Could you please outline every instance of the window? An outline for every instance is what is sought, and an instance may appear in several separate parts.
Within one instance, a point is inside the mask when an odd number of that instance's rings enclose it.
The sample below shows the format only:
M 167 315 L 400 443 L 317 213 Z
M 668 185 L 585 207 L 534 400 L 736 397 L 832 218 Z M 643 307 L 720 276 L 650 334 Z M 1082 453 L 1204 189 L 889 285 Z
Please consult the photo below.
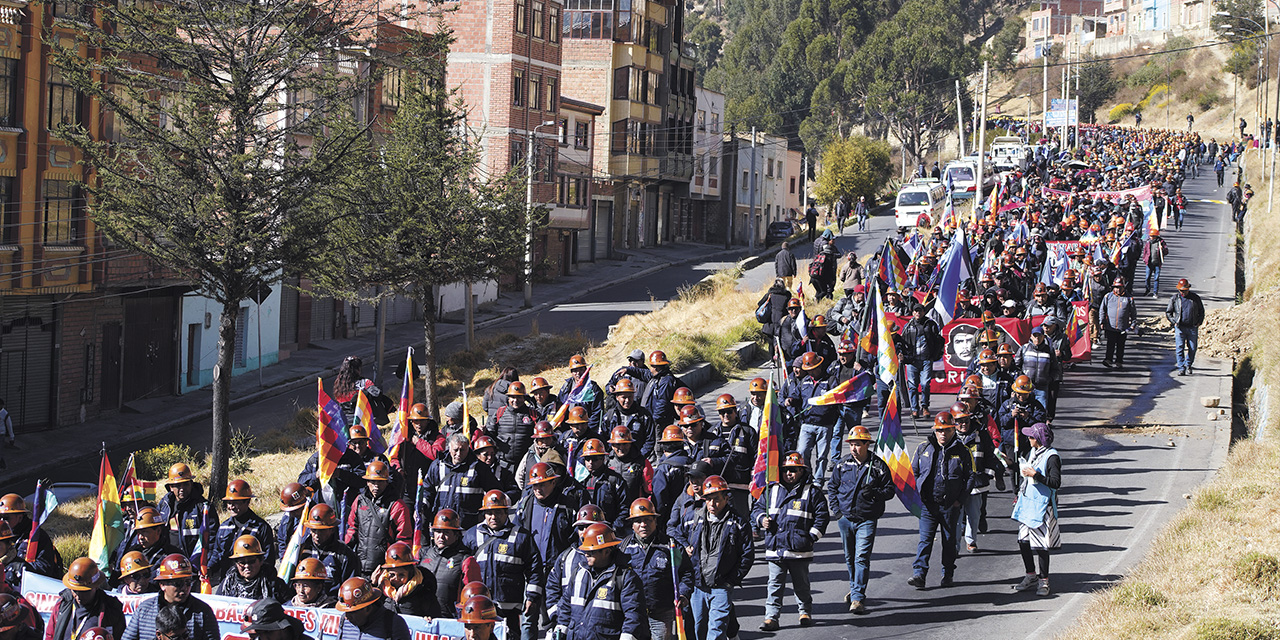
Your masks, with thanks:
M 549 25 L 547 35 L 547 41 L 554 43 L 559 42 L 561 34 L 560 13 L 559 7 L 553 6 L 549 8 Z
M 3 232 L 0 236 L 0 242 L 7 244 L 14 244 L 18 241 L 19 225 L 19 213 L 18 208 L 12 204 L 14 199 L 14 186 L 15 178 L 9 177 L 0 177 L 0 212 L 3 216 Z
M 18 60 L 5 58 L 0 60 L 0 126 L 15 127 L 18 92 L 21 86 L 21 78 L 18 74 Z
M 562 145 L 568 145 L 568 119 L 560 119 L 558 123 L 558 131 L 559 143 Z
M 587 149 L 589 144 L 589 124 L 586 122 L 575 122 L 574 143 L 575 148 L 580 149 Z
M 59 125 L 78 125 L 80 121 L 80 96 L 71 85 L 66 83 L 59 68 L 51 65 L 49 84 L 49 110 L 48 127 L 51 131 Z
M 545 111 L 554 112 L 558 110 L 558 78 L 547 78 L 546 103 Z
M 531 75 L 529 83 L 529 92 L 528 107 L 535 110 L 540 108 L 542 103 L 542 80 L 540 75 Z
M 564 22 L 561 30 L 565 37 L 580 39 L 614 39 L 614 5 L 613 0 L 568 0 L 565 4 Z
M 740 185 L 741 190 L 745 191 L 748 189 L 750 177 L 748 170 L 742 170 L 742 179 Z
M 774 174 L 774 162 L 772 158 L 769 158 L 765 161 L 767 162 L 766 177 L 772 178 Z
M 792 194 L 796 194 L 796 178 L 791 176 L 790 181 L 790 188 L 789 192 Z
M 713 156 L 709 158 L 708 181 L 708 186 L 712 188 L 718 188 L 719 166 L 718 157 Z
M 405 71 L 402 69 L 393 68 L 388 69 L 382 80 L 381 95 L 381 105 L 388 107 L 395 108 L 399 106 L 402 95 Z
M 527 0 L 516 0 L 515 19 L 515 28 L 517 33 L 526 33 L 527 29 Z
M 73 20 L 82 20 L 84 16 L 83 5 L 79 2 L 75 0 L 56 0 L 53 4 L 53 13 L 55 18 L 63 18 Z
M 540 2 L 534 2 L 531 20 L 532 32 L 533 37 L 538 38 L 544 38 L 543 26 L 544 4 Z
M 288 116 L 288 127 L 306 130 L 313 126 L 312 117 L 316 102 L 314 89 L 305 87 L 288 92 L 289 105 Z M 399 100 L 398 95 L 395 99 L 397 104 Z
M 697 115 L 697 129 L 700 131 L 706 131 L 706 114 L 705 110 L 698 110 Z
M 717 113 L 711 113 L 711 127 L 710 132 L 714 134 L 720 133 L 719 125 L 720 115 Z
M 519 168 L 523 169 L 524 165 L 526 150 L 524 141 L 514 140 L 511 143 L 509 162 L 509 168 L 514 169 Z
M 515 70 L 513 81 L 513 106 L 524 106 L 524 102 L 525 98 L 524 94 L 525 90 L 524 75 L 523 70 Z
M 44 180 L 44 244 L 71 244 L 80 240 L 78 227 L 82 218 L 82 204 L 80 200 L 80 188 L 75 182 L 58 180 Z

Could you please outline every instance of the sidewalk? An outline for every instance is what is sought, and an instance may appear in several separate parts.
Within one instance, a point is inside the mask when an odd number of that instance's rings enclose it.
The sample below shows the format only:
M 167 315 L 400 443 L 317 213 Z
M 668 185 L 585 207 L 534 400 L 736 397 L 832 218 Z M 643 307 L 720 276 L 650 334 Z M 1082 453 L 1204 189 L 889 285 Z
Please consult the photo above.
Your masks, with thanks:
M 19 436 L 17 450 L 8 450 L 9 469 L 0 470 L 0 488 L 43 476 L 59 468 L 96 458 L 103 441 L 116 453 L 131 444 L 182 426 L 211 420 L 212 391 L 207 388 L 181 395 L 132 402 L 119 411 L 77 424 Z M 536 312 L 672 267 L 691 263 L 747 257 L 746 247 L 723 250 L 723 246 L 681 243 L 619 252 L 623 259 L 581 264 L 577 273 L 533 287 L 533 308 L 524 310 L 522 289 L 501 293 L 496 301 L 475 313 L 476 330 Z M 263 368 L 261 387 L 258 372 L 251 371 L 232 378 L 230 407 L 234 409 L 313 384 L 316 378 L 333 376 L 344 357 L 352 354 L 363 357 L 367 375 L 373 375 L 375 334 L 363 332 L 358 337 L 317 342 L 293 354 L 283 362 Z M 407 347 L 422 342 L 423 329 L 420 321 L 386 327 L 385 381 Z M 442 350 L 453 345 L 460 349 L 466 329 L 461 324 L 442 322 L 437 324 L 437 344 Z M 777 248 L 760 250 L 768 255 Z

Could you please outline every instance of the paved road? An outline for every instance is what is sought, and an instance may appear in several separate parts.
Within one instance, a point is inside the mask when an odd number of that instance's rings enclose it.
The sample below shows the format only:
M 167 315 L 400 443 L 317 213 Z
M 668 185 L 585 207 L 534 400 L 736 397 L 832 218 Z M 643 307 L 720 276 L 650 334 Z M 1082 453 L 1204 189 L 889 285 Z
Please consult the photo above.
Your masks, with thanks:
M 1023 574 L 1011 512 L 1011 493 L 992 494 L 989 499 L 989 532 L 978 539 L 979 552 L 959 557 L 955 588 L 940 588 L 940 542 L 936 544 L 926 591 L 906 586 L 916 551 L 918 521 L 894 500 L 879 524 L 867 601 L 870 615 L 849 615 L 842 600 L 849 587 L 836 525 L 818 545 L 812 572 L 817 630 L 825 638 L 1047 638 L 1066 630 L 1088 601 L 1088 592 L 1110 585 L 1144 556 L 1155 534 L 1185 504 L 1183 497 L 1212 474 L 1211 460 L 1221 460 L 1221 440 L 1215 442 L 1215 422 L 1207 422 L 1198 397 L 1229 390 L 1229 364 L 1192 378 L 1173 377 L 1172 337 L 1153 334 L 1130 340 L 1125 373 L 1112 372 L 1096 364 L 1084 364 L 1069 373 L 1059 405 L 1055 446 L 1063 455 L 1063 488 L 1059 498 L 1064 547 L 1051 558 L 1051 597 L 1013 593 L 1011 587 Z M 1219 203 L 1193 202 L 1184 231 L 1166 233 L 1171 252 L 1162 280 L 1168 294 L 1179 277 L 1188 277 L 1210 306 L 1232 303 L 1232 260 L 1227 247 L 1231 232 L 1229 213 Z M 813 636 L 813 631 L 798 628 L 794 599 L 786 596 L 780 632 L 770 634 L 756 631 L 762 620 L 766 565 L 759 559 L 736 599 L 744 638 L 778 637 L 787 640 Z M 841 249 L 865 251 L 881 243 L 889 225 L 881 218 L 870 238 L 841 238 Z M 1190 199 L 1222 199 L 1211 177 L 1202 177 L 1183 188 Z M 1173 426 L 1158 432 L 1125 432 L 1110 425 L 1141 422 Z M 701 396 L 704 402 L 724 391 L 743 398 L 746 382 L 740 379 Z M 1139 302 L 1142 318 L 1163 312 L 1166 298 Z M 941 410 L 953 401 L 953 396 L 934 396 L 932 410 Z M 923 439 L 904 424 L 910 451 Z M 771 272 L 749 274 L 763 281 Z M 932 425 L 919 424 L 921 436 Z M 751 372 L 745 379 L 767 372 Z

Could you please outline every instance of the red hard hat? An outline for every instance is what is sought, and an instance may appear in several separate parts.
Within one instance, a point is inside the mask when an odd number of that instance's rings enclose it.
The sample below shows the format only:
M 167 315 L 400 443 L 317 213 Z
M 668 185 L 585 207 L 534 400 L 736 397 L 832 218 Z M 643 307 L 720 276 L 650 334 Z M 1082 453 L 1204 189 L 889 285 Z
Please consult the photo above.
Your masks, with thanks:
M 431 529 L 448 530 L 452 530 L 461 531 L 459 515 L 452 509 L 445 508 L 436 512 L 431 525 Z
M 551 466 L 544 462 L 539 462 L 532 466 L 529 471 L 526 484 L 530 486 L 556 480 L 560 477 L 555 474 Z
M 555 439 L 554 427 L 547 420 L 540 420 L 535 423 L 532 438 L 536 440 L 541 439 Z
M 248 500 L 254 497 L 251 487 L 247 482 L 241 479 L 234 479 L 228 485 L 223 500 L 223 502 L 237 500 Z
M 674 393 L 671 402 L 672 404 L 687 405 L 691 405 L 696 402 L 690 389 L 686 387 L 678 387 Z
M 729 491 L 728 483 L 720 475 L 713 475 L 705 478 L 703 485 L 703 497 L 711 494 Z
M 719 395 L 716 401 L 716 411 L 722 411 L 732 409 L 737 410 L 737 405 L 736 401 L 732 395 L 727 393 Z
M 579 508 L 576 514 L 574 526 L 581 526 L 596 523 L 604 522 L 605 518 L 602 510 L 599 506 L 592 504 L 586 504 Z
M 659 350 L 655 350 L 648 356 L 648 364 L 651 366 L 668 366 L 670 363 L 665 353 Z

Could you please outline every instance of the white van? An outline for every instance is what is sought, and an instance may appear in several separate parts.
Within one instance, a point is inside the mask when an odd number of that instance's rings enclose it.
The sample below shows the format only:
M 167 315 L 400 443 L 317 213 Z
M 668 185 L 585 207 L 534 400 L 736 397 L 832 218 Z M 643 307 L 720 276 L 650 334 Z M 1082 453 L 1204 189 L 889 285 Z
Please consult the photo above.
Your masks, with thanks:
M 956 160 L 947 164 L 943 172 L 943 183 L 950 182 L 952 197 L 959 200 L 964 199 L 972 199 L 976 193 L 976 178 L 977 168 L 974 162 L 967 160 Z
M 1026 170 L 1028 164 L 1029 155 L 1027 151 L 1027 147 L 1018 136 L 1001 136 L 994 139 L 990 149 L 996 171 Z
M 926 216 L 928 225 L 938 223 L 946 205 L 946 187 L 936 179 L 928 178 L 918 178 L 903 186 L 898 193 L 895 204 L 895 220 L 899 231 L 904 231 L 912 227 L 918 226 L 922 223 L 921 216 Z

